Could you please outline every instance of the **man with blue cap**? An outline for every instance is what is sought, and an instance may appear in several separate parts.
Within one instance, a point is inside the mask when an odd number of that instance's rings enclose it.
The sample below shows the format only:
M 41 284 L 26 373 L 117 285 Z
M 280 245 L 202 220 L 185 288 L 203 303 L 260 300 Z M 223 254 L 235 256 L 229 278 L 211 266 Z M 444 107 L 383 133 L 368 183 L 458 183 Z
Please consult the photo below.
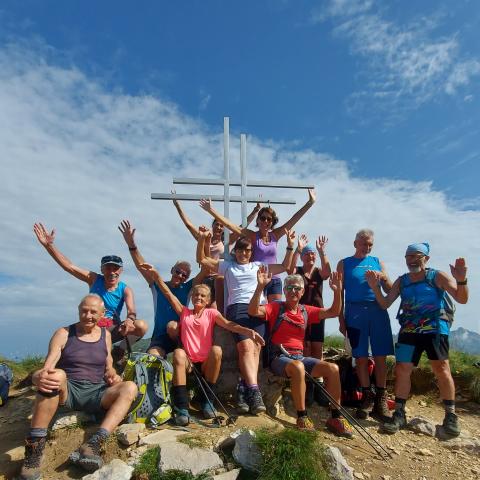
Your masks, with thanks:
M 405 404 L 410 392 L 410 377 L 414 367 L 418 365 L 421 355 L 425 351 L 437 380 L 445 411 L 443 426 L 444 432 L 453 437 L 460 435 L 460 428 L 455 410 L 455 387 L 449 364 L 449 343 L 448 339 L 454 308 L 449 295 L 458 303 L 463 304 L 468 302 L 467 269 L 465 258 L 457 258 L 454 265 L 450 265 L 451 275 L 428 267 L 430 248 L 428 243 L 416 243 L 408 246 L 405 255 L 408 272 L 397 279 L 386 296 L 380 291 L 377 273 L 369 270 L 366 275 L 369 285 L 375 293 L 376 298 L 381 307 L 386 309 L 400 296 L 401 302 L 397 318 L 400 324 L 398 341 L 395 347 L 396 364 L 395 371 L 395 410 L 393 416 L 383 424 L 382 428 L 385 433 L 394 433 L 406 426 Z

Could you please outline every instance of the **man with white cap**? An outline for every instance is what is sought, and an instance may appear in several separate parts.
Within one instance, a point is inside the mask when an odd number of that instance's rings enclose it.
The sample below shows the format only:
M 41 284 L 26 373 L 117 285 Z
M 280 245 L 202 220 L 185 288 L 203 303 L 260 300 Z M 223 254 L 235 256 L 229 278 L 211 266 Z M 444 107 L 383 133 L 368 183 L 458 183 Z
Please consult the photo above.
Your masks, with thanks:
M 464 304 L 468 302 L 467 269 L 465 258 L 457 258 L 454 265 L 450 265 L 451 276 L 441 271 L 428 268 L 430 248 L 428 243 L 416 243 L 408 246 L 405 254 L 406 264 L 409 271 L 396 280 L 388 293 L 385 297 L 380 290 L 377 272 L 367 271 L 366 276 L 380 306 L 386 310 L 400 295 L 401 301 L 399 312 L 397 316 L 400 326 L 398 341 L 395 347 L 396 362 L 395 373 L 395 410 L 393 416 L 383 424 L 383 432 L 394 433 L 406 426 L 405 404 L 410 392 L 410 378 L 413 368 L 417 366 L 422 353 L 426 352 L 437 381 L 445 409 L 443 424 L 444 431 L 450 436 L 459 436 L 460 428 L 455 410 L 455 387 L 448 360 L 449 350 L 448 337 L 454 309 L 449 294 L 457 303 Z

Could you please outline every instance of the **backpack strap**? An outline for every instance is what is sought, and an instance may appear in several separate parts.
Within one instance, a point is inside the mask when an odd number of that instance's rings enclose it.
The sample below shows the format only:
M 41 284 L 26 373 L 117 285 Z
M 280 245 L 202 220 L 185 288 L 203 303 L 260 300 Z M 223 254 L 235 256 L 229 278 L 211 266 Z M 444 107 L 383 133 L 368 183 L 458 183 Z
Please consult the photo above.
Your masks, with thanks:
M 282 322 L 285 321 L 303 329 L 306 330 L 308 326 L 308 314 L 304 305 L 300 304 L 298 307 L 301 313 L 304 320 L 304 326 L 300 326 L 294 323 L 286 318 L 286 310 L 283 302 L 280 306 L 279 313 L 276 320 L 274 325 L 270 333 L 270 339 L 277 332 Z

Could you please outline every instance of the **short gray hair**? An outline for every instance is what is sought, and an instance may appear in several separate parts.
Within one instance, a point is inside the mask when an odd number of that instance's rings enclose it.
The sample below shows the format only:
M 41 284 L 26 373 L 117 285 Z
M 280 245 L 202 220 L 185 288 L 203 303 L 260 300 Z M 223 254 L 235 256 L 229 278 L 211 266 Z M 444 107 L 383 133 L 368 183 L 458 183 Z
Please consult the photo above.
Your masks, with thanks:
M 361 238 L 372 238 L 374 237 L 374 233 L 373 230 L 365 228 L 363 228 L 356 233 L 355 240 L 357 240 Z
M 288 275 L 284 280 L 284 288 L 291 284 L 298 284 L 302 286 L 303 289 L 304 287 L 304 280 L 302 276 L 298 274 L 291 274 L 293 275 Z
M 188 268 L 190 275 L 192 270 L 190 262 L 182 260 L 178 260 L 174 265 L 172 268 L 174 269 L 181 265 L 185 265 Z
M 102 297 L 99 295 L 95 293 L 89 293 L 83 297 L 80 302 L 78 306 L 80 308 L 81 305 L 89 298 L 93 298 L 100 301 L 102 305 L 103 309 L 105 309 L 104 301 Z

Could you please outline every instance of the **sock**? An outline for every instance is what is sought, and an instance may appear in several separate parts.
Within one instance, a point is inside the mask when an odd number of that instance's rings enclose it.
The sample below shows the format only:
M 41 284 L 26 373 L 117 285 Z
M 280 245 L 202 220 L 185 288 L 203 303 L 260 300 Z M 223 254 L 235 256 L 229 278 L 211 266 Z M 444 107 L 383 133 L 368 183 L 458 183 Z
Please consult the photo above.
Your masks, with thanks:
M 404 414 L 405 412 L 406 399 L 398 398 L 400 397 L 395 397 L 395 411 L 398 411 Z
M 334 418 L 340 418 L 341 416 L 341 414 L 339 410 L 337 409 L 332 409 L 331 412 L 331 417 Z
M 175 384 L 172 388 L 172 392 L 173 402 L 176 408 L 188 410 L 189 404 L 188 394 L 186 385 L 181 385 L 175 386 Z
M 300 410 L 298 411 L 297 412 L 297 417 L 306 417 L 307 415 L 307 411 L 305 410 Z
M 254 384 L 248 385 L 247 383 L 246 386 L 248 389 L 255 390 L 259 390 L 258 384 Z
M 47 436 L 47 428 L 30 428 L 29 434 L 28 437 L 29 438 L 33 439 L 38 440 L 42 438 Z
M 443 400 L 443 402 L 446 414 L 447 413 L 455 413 L 455 401 L 453 400 Z
M 104 428 L 99 428 L 95 434 L 91 436 L 87 443 L 91 445 L 92 444 L 101 444 L 105 442 L 109 436 L 110 432 Z

